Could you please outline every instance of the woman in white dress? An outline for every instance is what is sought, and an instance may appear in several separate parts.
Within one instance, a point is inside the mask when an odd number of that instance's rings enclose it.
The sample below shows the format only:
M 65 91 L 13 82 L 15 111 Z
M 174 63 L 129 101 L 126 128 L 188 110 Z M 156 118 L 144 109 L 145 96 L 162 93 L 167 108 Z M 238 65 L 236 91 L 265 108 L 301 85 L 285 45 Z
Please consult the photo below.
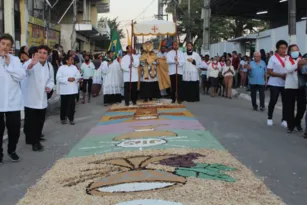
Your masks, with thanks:
M 105 106 L 111 104 L 117 103 L 121 103 L 122 99 L 121 93 L 123 85 L 123 75 L 121 70 L 120 65 L 116 58 L 114 58 L 114 53 L 110 51 L 109 50 L 106 60 L 102 63 L 101 67 L 103 76 L 103 86 L 104 102 Z

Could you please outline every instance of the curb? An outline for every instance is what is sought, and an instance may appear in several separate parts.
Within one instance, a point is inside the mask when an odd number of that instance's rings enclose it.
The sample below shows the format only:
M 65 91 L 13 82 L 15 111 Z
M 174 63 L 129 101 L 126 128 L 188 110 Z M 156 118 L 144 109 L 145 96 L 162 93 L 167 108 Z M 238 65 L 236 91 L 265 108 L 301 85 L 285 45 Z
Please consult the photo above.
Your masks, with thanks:
M 236 90 L 237 89 L 232 89 L 233 97 L 235 97 L 241 99 L 246 100 L 251 102 L 251 96 L 245 93 L 241 93 Z M 280 106 L 275 106 L 276 109 L 282 110 L 282 107 Z M 267 101 L 266 103 L 265 101 L 265 105 L 267 108 L 269 103 Z M 257 103 L 260 103 L 259 99 L 257 99 Z

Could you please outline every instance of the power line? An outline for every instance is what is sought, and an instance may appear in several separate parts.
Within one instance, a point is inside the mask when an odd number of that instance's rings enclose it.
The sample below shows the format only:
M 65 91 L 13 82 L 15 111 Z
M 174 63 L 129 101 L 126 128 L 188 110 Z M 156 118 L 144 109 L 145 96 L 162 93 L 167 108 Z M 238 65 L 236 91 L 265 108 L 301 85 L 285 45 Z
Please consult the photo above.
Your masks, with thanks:
M 152 0 L 144 10 L 135 18 L 132 20 L 135 20 L 139 17 L 152 5 L 156 0 Z

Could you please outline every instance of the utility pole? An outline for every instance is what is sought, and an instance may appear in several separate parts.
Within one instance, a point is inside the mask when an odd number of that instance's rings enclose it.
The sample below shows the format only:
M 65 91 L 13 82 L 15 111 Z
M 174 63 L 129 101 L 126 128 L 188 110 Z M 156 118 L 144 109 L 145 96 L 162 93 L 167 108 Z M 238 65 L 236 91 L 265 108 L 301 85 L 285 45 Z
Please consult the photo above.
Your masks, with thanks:
M 158 20 L 163 20 L 163 4 L 162 0 L 158 0 L 158 17 L 157 15 Z
M 73 29 L 72 33 L 71 44 L 71 49 L 76 49 L 74 48 L 77 37 L 76 34 L 77 34 L 76 32 L 76 28 L 75 28 L 77 21 L 77 0 L 73 0 L 73 26 L 72 31 Z
M 210 48 L 210 25 L 211 13 L 210 0 L 204 0 L 203 17 L 204 22 L 203 23 L 203 43 L 202 54 L 209 54 Z
M 288 17 L 289 33 L 289 40 L 290 44 L 295 44 L 296 42 L 296 0 L 288 0 Z
M 187 42 L 191 42 L 191 0 L 188 0 L 188 27 L 187 38 Z

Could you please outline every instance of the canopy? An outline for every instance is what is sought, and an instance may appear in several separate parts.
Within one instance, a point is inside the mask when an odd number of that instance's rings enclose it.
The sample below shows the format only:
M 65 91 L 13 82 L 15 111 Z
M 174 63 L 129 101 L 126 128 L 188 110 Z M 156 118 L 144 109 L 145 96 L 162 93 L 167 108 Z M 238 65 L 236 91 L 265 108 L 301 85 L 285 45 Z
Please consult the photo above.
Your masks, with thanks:
M 152 35 L 156 36 L 161 35 L 168 35 L 173 36 L 171 35 L 176 35 L 176 24 L 170 21 L 160 20 L 153 20 L 151 21 L 146 21 L 134 24 L 133 25 L 133 35 L 136 36 L 145 36 Z

